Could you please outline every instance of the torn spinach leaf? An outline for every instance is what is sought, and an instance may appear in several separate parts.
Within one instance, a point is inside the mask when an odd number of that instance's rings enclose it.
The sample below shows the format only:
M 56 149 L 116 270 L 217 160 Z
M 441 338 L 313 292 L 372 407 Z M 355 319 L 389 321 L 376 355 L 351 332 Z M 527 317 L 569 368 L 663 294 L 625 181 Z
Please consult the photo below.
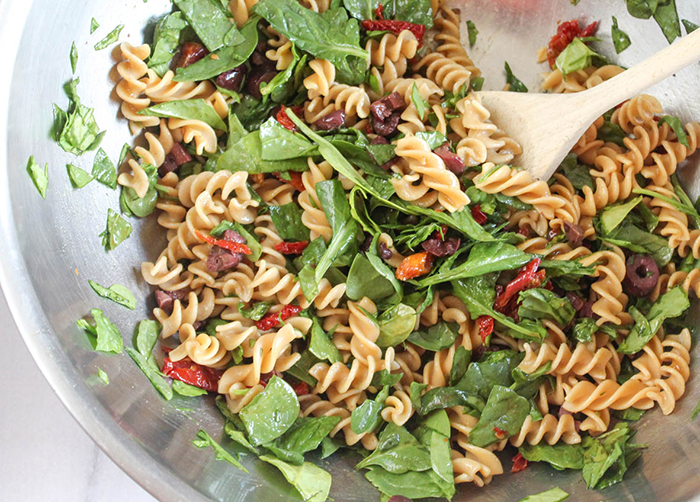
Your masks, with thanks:
M 325 502 L 328 498 L 332 479 L 329 473 L 309 462 L 305 462 L 300 466 L 291 465 L 273 456 L 267 455 L 263 455 L 258 458 L 273 465 L 279 469 L 287 480 L 299 493 L 305 502 Z
M 261 136 L 259 129 L 248 134 L 231 147 L 227 148 L 225 152 L 220 156 L 217 162 L 217 170 L 227 170 L 232 172 L 241 171 L 246 171 L 252 174 L 265 173 L 283 173 L 289 171 L 303 172 L 309 169 L 306 157 L 299 157 L 276 161 L 264 160 L 262 157 L 263 150 Z
M 182 13 L 192 27 L 199 38 L 209 51 L 213 52 L 226 45 L 234 46 L 241 43 L 244 39 L 227 15 L 221 3 L 215 0 L 173 0 L 175 4 Z
M 508 90 L 515 92 L 522 92 L 527 93 L 528 89 L 523 82 L 516 77 L 513 73 L 508 63 L 506 61 L 505 65 L 506 79 L 506 83 L 510 86 Z
M 584 450 L 581 444 L 567 444 L 562 442 L 552 445 L 543 442 L 533 445 L 526 442 L 518 449 L 526 460 L 534 462 L 547 462 L 557 470 L 572 469 L 578 470 L 583 468 L 584 456 Z
M 105 248 L 106 251 L 113 250 L 131 235 L 132 227 L 130 223 L 125 220 L 117 213 L 110 208 L 108 211 L 107 225 L 105 231 L 99 235 L 102 239 L 102 244 Z
M 94 49 L 97 51 L 102 50 L 106 48 L 110 45 L 118 41 L 121 32 L 125 25 L 121 24 L 117 26 L 108 34 L 101 40 L 95 44 Z
M 111 300 L 132 310 L 134 310 L 136 306 L 136 299 L 132 292 L 127 288 L 119 284 L 112 285 L 108 289 L 91 280 L 87 281 L 92 289 L 101 297 Z
M 521 292 L 519 296 L 520 304 L 518 311 L 519 318 L 538 319 L 549 319 L 554 321 L 558 325 L 563 328 L 567 326 L 574 317 L 576 312 L 568 299 L 560 297 L 548 290 L 541 288 L 534 288 Z
M 285 160 L 301 157 L 307 158 L 314 155 L 316 148 L 310 141 L 303 136 L 290 131 L 281 125 L 275 118 L 272 117 L 260 126 L 261 158 L 268 161 Z
M 438 351 L 448 347 L 452 346 L 458 335 L 459 325 L 455 323 L 449 323 L 442 321 L 432 326 L 423 331 L 415 331 L 409 335 L 407 340 L 415 345 L 431 351 Z
M 154 33 L 153 49 L 148 61 L 148 67 L 152 69 L 161 77 L 169 70 L 169 65 L 173 57 L 179 48 L 181 35 L 183 31 L 188 27 L 188 23 L 183 17 L 182 12 L 176 12 L 162 16 L 156 25 Z
M 472 20 L 467 20 L 466 24 L 467 24 L 468 37 L 470 46 L 471 49 L 475 44 L 477 39 L 477 36 L 479 32 L 474 23 Z
M 300 407 L 296 394 L 289 384 L 277 376 L 273 376 L 263 391 L 255 397 L 240 411 L 239 415 L 245 426 L 251 443 L 256 446 L 275 440 L 287 431 L 292 425 L 298 416 Z
M 94 117 L 94 110 L 82 104 L 77 92 L 77 87 L 80 79 L 75 78 L 69 82 L 63 87 L 69 99 L 69 105 L 66 111 L 54 104 L 54 123 L 52 129 L 52 135 L 54 139 L 64 151 L 80 156 L 85 152 L 96 149 L 99 145 L 105 133 L 100 131 Z
M 42 169 L 39 164 L 35 161 L 34 157 L 30 156 L 26 169 L 35 187 L 43 199 L 45 199 L 49 184 L 48 168 L 48 164 Z
M 197 434 L 197 439 L 192 441 L 193 445 L 200 449 L 209 447 L 213 448 L 216 454 L 216 459 L 225 461 L 245 472 L 248 473 L 247 469 L 241 464 L 239 460 L 221 446 L 204 430 L 200 430 Z
M 480 447 L 484 447 L 515 434 L 519 431 L 530 412 L 530 405 L 528 401 L 514 391 L 506 387 L 496 385 L 492 389 L 479 421 L 471 431 L 469 437 L 471 443 Z
M 575 38 L 560 54 L 556 60 L 556 66 L 564 76 L 591 66 L 595 62 L 608 61 L 603 57 L 591 49 L 579 38 Z
M 91 182 L 94 178 L 94 177 L 82 169 L 72 164 L 67 164 L 67 169 L 69 178 L 73 187 L 76 188 L 82 188 Z
M 301 218 L 303 211 L 298 205 L 293 202 L 282 206 L 270 206 L 270 216 L 280 238 L 286 241 L 292 241 L 297 242 L 309 240 L 309 229 L 303 225 Z
M 154 368 L 149 362 L 148 358 L 143 355 L 139 352 L 129 347 L 128 346 L 125 350 L 135 363 L 148 379 L 157 391 L 167 400 L 171 400 L 173 396 L 173 391 L 171 387 L 161 375 L 158 369 Z
M 677 138 L 679 142 L 685 147 L 689 147 L 688 138 L 681 121 L 678 117 L 667 115 L 663 115 L 659 121 L 659 125 L 666 123 L 671 127 Z
M 619 28 L 617 19 L 614 15 L 612 18 L 613 22 L 612 27 L 612 37 L 615 50 L 618 55 L 620 53 L 630 46 L 631 42 L 629 36 L 623 31 Z
M 113 189 L 116 189 L 117 183 L 117 173 L 114 165 L 104 150 L 100 147 L 94 159 L 92 171 L 92 177 L 101 183 Z
M 205 123 L 213 128 L 226 132 L 228 130 L 226 125 L 213 108 L 203 99 L 190 99 L 186 100 L 175 100 L 157 104 L 149 107 L 138 112 L 140 115 L 153 116 L 165 118 L 175 118 L 179 119 L 200 121 Z

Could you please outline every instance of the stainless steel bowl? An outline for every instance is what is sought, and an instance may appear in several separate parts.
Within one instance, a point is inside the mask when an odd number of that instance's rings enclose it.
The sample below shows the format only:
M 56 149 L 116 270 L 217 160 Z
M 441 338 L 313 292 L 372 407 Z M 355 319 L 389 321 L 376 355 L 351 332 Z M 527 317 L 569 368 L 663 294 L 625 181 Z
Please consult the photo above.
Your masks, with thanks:
M 108 50 L 97 52 L 91 47 L 118 23 L 126 24 L 120 40 L 140 44 L 158 15 L 170 9 L 169 1 L 0 0 L 0 43 L 5 71 L 0 83 L 0 153 L 3 182 L 0 191 L 0 281 L 16 321 L 36 361 L 68 409 L 111 458 L 156 497 L 165 500 L 297 500 L 276 470 L 247 457 L 249 476 L 214 458 L 212 451 L 194 449 L 190 441 L 201 427 L 219 438 L 222 422 L 211 401 L 185 398 L 164 402 L 126 354 L 111 356 L 94 353 L 74 321 L 96 306 L 103 308 L 128 339 L 136 322 L 148 315 L 151 306 L 142 301 L 135 313 L 99 300 L 88 287 L 87 278 L 105 284 L 122 283 L 145 299 L 150 290 L 139 277 L 138 266 L 144 258 L 154 259 L 165 239 L 152 220 L 136 223 L 133 238 L 106 255 L 97 236 L 104 229 L 108 207 L 118 209 L 117 193 L 94 183 L 81 191 L 72 190 L 64 167 L 68 161 L 90 170 L 92 154 L 77 159 L 62 152 L 48 137 L 53 102 L 66 107 L 61 85 L 71 77 L 68 56 L 71 43 L 75 39 L 79 52 L 80 96 L 95 109 L 99 126 L 109 131 L 103 145 L 112 158 L 117 158 L 123 143 L 130 140 L 125 122 L 118 118 L 118 103 L 109 99 L 114 83 L 113 60 Z M 474 56 L 486 77 L 486 88 L 499 89 L 504 84 L 503 61 L 532 89 L 537 88 L 540 69 L 535 63 L 535 49 L 546 44 L 558 21 L 579 18 L 601 21 L 601 48 L 617 62 L 629 66 L 667 45 L 656 23 L 629 17 L 621 0 L 584 0 L 575 8 L 566 0 L 460 0 L 464 20 L 473 19 L 480 32 Z M 663 417 L 658 409 L 646 416 L 639 426 L 639 442 L 649 442 L 650 448 L 627 475 L 624 483 L 601 492 L 587 492 L 578 472 L 561 473 L 536 465 L 517 475 L 498 476 L 486 489 L 461 485 L 456 500 L 510 501 L 560 485 L 575 500 L 683 501 L 700 498 L 700 421 L 692 422 L 688 416 L 700 397 L 700 387 L 693 378 L 672 416 Z M 685 119 L 700 119 L 700 67 L 696 64 L 651 90 L 669 110 Z M 378 494 L 353 467 L 356 458 L 342 457 L 320 463 L 334 475 L 332 498 L 341 501 L 378 500 Z M 50 165 L 51 182 L 46 202 L 41 200 L 24 170 L 29 154 Z M 610 26 L 613 13 L 632 40 L 632 47 L 615 57 L 610 40 Z M 693 196 L 700 195 L 696 155 L 681 171 Z M 678 0 L 681 17 L 700 22 L 700 1 Z M 93 385 L 98 365 L 110 375 L 110 386 Z M 93 36 L 89 31 L 92 16 L 102 25 Z

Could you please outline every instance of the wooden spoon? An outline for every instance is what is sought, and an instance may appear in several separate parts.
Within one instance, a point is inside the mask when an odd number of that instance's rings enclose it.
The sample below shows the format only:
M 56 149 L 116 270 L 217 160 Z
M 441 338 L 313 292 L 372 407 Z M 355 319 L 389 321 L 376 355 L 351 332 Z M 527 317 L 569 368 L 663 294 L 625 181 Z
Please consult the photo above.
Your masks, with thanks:
M 700 30 L 697 30 L 630 69 L 599 85 L 583 92 L 568 94 L 536 94 L 496 91 L 478 92 L 483 104 L 491 113 L 491 120 L 521 144 L 523 152 L 513 163 L 530 172 L 535 179 L 548 180 L 590 125 L 605 112 L 700 59 Z

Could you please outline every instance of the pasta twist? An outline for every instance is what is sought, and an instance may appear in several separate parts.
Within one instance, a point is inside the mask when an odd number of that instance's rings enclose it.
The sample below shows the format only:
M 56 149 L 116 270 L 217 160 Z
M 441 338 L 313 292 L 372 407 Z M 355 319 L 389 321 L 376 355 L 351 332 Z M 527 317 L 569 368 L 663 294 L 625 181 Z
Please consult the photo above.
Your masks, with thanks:
M 412 59 L 416 55 L 418 47 L 418 42 L 414 34 L 407 30 L 403 30 L 397 35 L 391 33 L 387 33 L 378 41 L 374 39 L 369 39 L 365 47 L 370 56 L 370 64 L 376 66 L 384 66 L 387 59 L 395 64 L 403 59 Z
M 647 385 L 638 379 L 631 379 L 620 385 L 614 380 L 605 380 L 601 383 L 596 384 L 588 381 L 579 381 L 568 393 L 564 401 L 563 408 L 573 413 L 577 413 L 586 410 L 600 411 L 608 408 L 617 410 L 621 410 L 633 407 L 640 409 L 650 409 L 654 404 L 654 398 L 661 391 L 660 387 Z
M 321 96 L 327 96 L 334 81 L 336 72 L 335 67 L 332 63 L 324 59 L 315 59 L 309 62 L 308 66 L 312 69 L 314 73 L 308 77 L 304 79 L 303 83 L 308 92 L 309 98 L 312 99 Z
M 201 99 L 205 99 L 211 96 L 215 90 L 213 86 L 209 81 L 195 82 L 178 82 L 174 81 L 175 74 L 169 70 L 161 79 L 155 71 L 149 69 L 146 77 L 140 81 L 146 85 L 144 92 L 148 98 L 154 102 L 159 103 L 177 100 Z
M 555 374 L 566 375 L 570 373 L 580 376 L 588 375 L 596 381 L 600 381 L 615 376 L 608 373 L 606 369 L 613 355 L 609 349 L 605 347 L 596 350 L 595 343 L 577 343 L 573 353 L 565 342 L 557 347 L 552 344 L 544 342 L 538 349 L 534 349 L 532 345 L 528 343 L 524 345 L 525 357 L 518 367 L 526 373 L 532 373 L 550 361 L 552 365 L 548 374 Z
M 233 16 L 235 22 L 238 28 L 247 22 L 250 16 L 250 10 L 259 0 L 229 0 L 229 9 Z
M 302 180 L 305 190 L 299 194 L 298 201 L 303 210 L 302 218 L 302 222 L 310 231 L 310 238 L 313 240 L 320 236 L 328 243 L 331 239 L 333 232 L 320 203 L 315 188 L 317 183 L 330 179 L 333 173 L 333 167 L 327 162 L 315 163 L 312 158 L 308 159 L 309 170 L 302 174 Z
M 409 396 L 403 389 L 399 388 L 392 393 L 385 401 L 381 414 L 382 418 L 387 422 L 392 422 L 400 426 L 404 425 L 411 417 L 414 413 L 414 409 Z
M 311 123 L 315 122 L 329 113 L 338 110 L 344 110 L 347 118 L 359 117 L 363 119 L 369 117 L 371 101 L 369 96 L 363 88 L 359 87 L 342 84 L 332 84 L 323 96 L 317 96 L 305 104 L 305 119 Z
M 177 348 L 170 352 L 169 356 L 172 361 L 178 361 L 188 357 L 196 363 L 205 366 L 215 368 L 225 368 L 231 359 L 231 355 L 220 341 L 216 337 L 203 333 L 197 334 L 195 330 L 191 324 L 184 324 L 179 328 L 179 333 L 181 344 Z
M 668 245 L 673 249 L 683 246 L 683 252 L 686 248 L 686 244 L 692 239 L 688 225 L 689 224 L 687 215 L 679 210 L 667 201 L 655 197 L 651 199 L 650 208 L 660 208 L 658 213 L 659 223 L 664 225 L 659 230 L 660 234 L 668 239 Z M 680 201 L 670 183 L 665 186 L 658 186 L 652 185 L 646 188 L 664 197 L 676 201 Z
M 122 100 L 121 111 L 124 117 L 129 121 L 132 134 L 136 134 L 144 127 L 158 126 L 159 119 L 155 117 L 139 115 L 138 112 L 148 107 L 151 101 L 149 97 L 141 97 L 148 86 L 141 80 L 148 71 L 148 67 L 145 61 L 150 55 L 150 47 L 147 43 L 136 48 L 128 43 L 122 43 L 120 48 L 123 61 L 116 66 L 121 79 L 116 87 L 116 94 Z
M 597 322 L 599 326 L 607 322 L 619 325 L 633 322 L 630 316 L 624 310 L 627 303 L 627 297 L 622 291 L 622 282 L 626 274 L 625 255 L 620 248 L 613 246 L 613 251 L 599 251 L 581 259 L 580 263 L 585 266 L 590 266 L 597 263 L 594 275 L 598 280 L 590 286 L 599 298 L 592 306 L 592 311 L 601 317 Z
M 427 78 L 433 81 L 441 87 L 446 90 L 456 94 L 463 88 L 468 88 L 471 76 L 471 72 L 461 65 L 457 63 L 452 59 L 439 52 L 434 52 L 426 55 L 415 64 L 412 69 L 417 72 L 424 68 Z
M 437 15 L 433 24 L 438 31 L 433 38 L 437 44 L 436 51 L 465 68 L 474 79 L 481 75 L 481 71 L 476 67 L 462 44 L 460 30 L 461 22 L 460 15 L 450 8 L 442 4 L 439 9 L 432 9 Z
M 543 441 L 551 445 L 557 444 L 560 440 L 567 444 L 576 444 L 581 442 L 581 438 L 576 429 L 576 425 L 572 415 L 562 415 L 560 419 L 550 414 L 546 414 L 540 421 L 534 421 L 530 415 L 527 416 L 519 432 L 508 440 L 514 447 L 519 447 L 526 443 L 533 445 L 539 444 Z
M 646 94 L 642 94 L 627 101 L 615 110 L 611 119 L 612 123 L 619 125 L 625 133 L 632 134 L 635 127 L 647 125 L 654 121 L 655 115 L 663 112 L 663 107 L 657 98 Z
M 170 269 L 168 265 L 168 260 L 166 256 L 161 256 L 155 263 L 147 262 L 142 263 L 141 268 L 141 272 L 144 279 L 148 284 L 157 286 L 166 291 L 175 291 L 188 287 L 193 277 L 183 274 L 184 267 L 175 260 L 173 263 L 177 263 Z

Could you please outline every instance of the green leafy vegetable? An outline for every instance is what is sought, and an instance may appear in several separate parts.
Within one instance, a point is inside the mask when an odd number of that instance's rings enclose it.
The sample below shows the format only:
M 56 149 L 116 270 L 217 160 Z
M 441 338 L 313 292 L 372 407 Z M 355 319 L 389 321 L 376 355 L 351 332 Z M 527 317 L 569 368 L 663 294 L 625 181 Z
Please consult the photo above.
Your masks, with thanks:
M 255 321 L 259 321 L 263 317 L 273 305 L 273 302 L 257 302 L 250 307 L 246 309 L 241 302 L 238 308 L 240 314 L 244 317 Z
M 272 441 L 286 432 L 292 425 L 299 414 L 300 406 L 296 394 L 289 384 L 277 376 L 273 376 L 264 390 L 242 409 L 239 415 L 245 426 L 251 443 L 256 446 Z
M 72 164 L 67 164 L 67 169 L 70 181 L 73 187 L 77 188 L 81 188 L 85 186 L 93 180 L 93 176 L 88 173 L 82 169 Z
M 149 380 L 157 391 L 167 400 L 171 400 L 173 396 L 173 390 L 167 383 L 158 370 L 153 367 L 148 358 L 143 355 L 139 352 L 129 347 L 125 349 L 128 354 Z
M 173 380 L 172 385 L 172 389 L 178 394 L 182 396 L 189 397 L 195 397 L 203 395 L 207 395 L 207 391 L 199 387 L 193 386 L 179 380 Z
M 104 150 L 100 148 L 95 156 L 93 164 L 92 173 L 93 178 L 105 185 L 113 189 L 116 189 L 117 183 L 117 173 L 114 165 Z
M 472 351 L 460 345 L 456 350 L 450 374 L 449 385 L 452 386 L 456 385 L 462 378 L 466 372 L 471 361 Z
M 689 147 L 687 135 L 679 118 L 674 116 L 664 115 L 659 121 L 659 125 L 666 123 L 671 127 L 677 137 L 679 142 L 683 145 Z
M 154 105 L 138 112 L 141 115 L 201 121 L 216 129 L 226 132 L 228 130 L 226 125 L 213 108 L 203 99 L 189 99 L 187 100 L 178 100 L 170 101 Z
M 466 24 L 467 24 L 468 37 L 470 46 L 471 49 L 475 44 L 477 39 L 477 36 L 479 32 L 474 23 L 472 20 L 467 20 Z
M 309 229 L 303 225 L 301 218 L 303 211 L 296 203 L 290 203 L 282 206 L 270 206 L 270 214 L 273 223 L 280 237 L 286 241 L 309 241 Z
M 627 136 L 626 134 L 619 124 L 612 123 L 611 119 L 614 109 L 604 114 L 604 124 L 598 131 L 597 139 L 617 144 L 619 146 L 624 146 L 624 140 Z M 590 188 L 593 188 L 592 183 Z
M 560 297 L 548 290 L 541 288 L 533 288 L 520 293 L 519 298 L 521 303 L 518 312 L 519 318 L 538 319 L 551 319 L 561 327 L 567 327 L 575 315 L 575 310 L 568 299 Z
M 613 412 L 613 416 L 621 420 L 630 421 L 637 421 L 641 419 L 647 410 L 643 410 L 631 407 L 624 410 L 616 410 Z
M 368 297 L 375 303 L 394 294 L 395 288 L 391 278 L 386 277 L 385 270 L 378 270 L 368 256 L 358 254 L 353 261 L 348 276 L 346 293 L 349 298 L 356 301 L 364 297 Z M 388 272 L 393 276 L 392 271 Z
M 508 63 L 506 61 L 505 65 L 506 79 L 506 83 L 510 86 L 508 90 L 515 92 L 528 92 L 528 89 L 523 82 L 518 79 L 513 73 Z
M 94 49 L 97 51 L 102 50 L 106 48 L 113 43 L 117 42 L 119 38 L 121 32 L 125 25 L 121 24 L 116 27 L 108 34 L 101 40 L 95 44 Z
M 272 443 L 265 444 L 264 446 L 275 454 L 279 459 L 298 465 L 302 465 L 304 461 L 304 454 L 311 451 L 315 450 L 341 420 L 338 416 L 325 416 L 323 417 L 314 418 L 306 417 L 297 419 L 292 427 L 284 434 Z
M 282 473 L 289 483 L 293 485 L 302 497 L 305 502 L 323 502 L 327 500 L 331 485 L 332 479 L 331 475 L 327 472 L 311 463 L 305 462 L 300 466 L 291 465 L 275 457 L 268 455 L 261 455 L 260 459 L 277 467 Z
M 108 288 L 106 288 L 98 284 L 91 280 L 87 281 L 94 291 L 101 297 L 111 300 L 132 310 L 134 310 L 136 306 L 136 299 L 129 289 L 121 285 L 117 284 L 113 285 Z
M 629 354 L 633 354 L 641 350 L 658 331 L 666 319 L 678 317 L 689 308 L 690 304 L 687 293 L 679 285 L 661 296 L 651 307 L 644 321 L 648 321 L 648 325 L 646 322 L 636 323 L 628 335 L 618 348 L 618 353 Z
M 517 353 L 511 350 L 502 350 L 494 352 L 488 354 L 479 361 L 473 362 L 470 364 L 464 377 L 457 383 L 456 388 L 480 397 L 485 401 L 487 400 L 493 387 L 497 385 L 508 387 L 514 384 L 513 372 L 517 367 L 523 357 L 523 353 Z
M 132 227 L 130 223 L 125 220 L 117 213 L 110 208 L 108 211 L 108 215 L 106 228 L 104 232 L 99 235 L 102 237 L 102 244 L 107 251 L 113 250 L 120 244 L 129 237 L 132 231 Z
M 209 447 L 213 448 L 216 454 L 216 459 L 225 461 L 245 472 L 248 473 L 247 469 L 239 462 L 240 461 L 227 451 L 220 445 L 204 430 L 200 430 L 197 434 L 197 439 L 192 441 L 193 445 L 201 449 Z
M 156 72 L 161 78 L 169 69 L 169 65 L 180 44 L 181 33 L 188 27 L 188 23 L 183 17 L 182 11 L 164 15 L 155 26 L 153 47 L 151 55 L 148 61 L 148 66 Z
M 375 400 L 367 399 L 359 406 L 352 411 L 351 418 L 351 428 L 354 433 L 359 434 L 367 433 L 376 429 L 381 422 L 381 411 L 388 396 L 389 388 L 385 386 L 379 393 Z
M 677 11 L 676 4 L 676 0 L 659 0 L 656 9 L 652 15 L 660 27 L 669 44 L 673 42 L 677 38 L 682 36 L 679 17 Z M 648 4 L 653 0 L 647 0 Z
M 582 470 L 584 480 L 589 489 L 602 489 L 620 481 L 627 469 L 641 454 L 639 450 L 646 446 L 629 444 L 629 441 L 634 434 L 626 422 L 619 422 L 613 429 L 597 438 L 585 437 L 582 443 L 584 450 L 584 464 Z
M 591 49 L 579 38 L 575 38 L 560 54 L 556 60 L 556 67 L 561 71 L 564 76 L 591 66 L 595 60 L 603 60 L 605 59 Z
M 243 38 L 226 14 L 221 2 L 214 0 L 173 0 L 200 39 L 209 51 L 213 52 L 225 45 L 236 45 L 242 42 Z
M 517 433 L 521 428 L 523 423 L 530 412 L 530 405 L 528 401 L 509 388 L 496 385 L 492 389 L 485 407 L 482 411 L 479 421 L 469 434 L 470 443 L 480 447 L 484 447 Z
M 303 136 L 290 131 L 281 125 L 275 118 L 272 117 L 260 126 L 260 137 L 262 148 L 262 159 L 271 161 L 278 160 L 286 160 L 299 157 L 307 158 L 313 155 L 316 148 L 310 141 Z
M 636 253 L 649 254 L 653 257 L 659 267 L 662 267 L 669 263 L 673 255 L 673 251 L 668 245 L 668 241 L 664 237 L 644 231 L 628 221 L 624 221 L 614 232 L 607 236 L 601 236 L 602 241 L 624 247 Z
M 474 408 L 480 410 L 484 409 L 485 403 L 480 397 L 474 396 L 463 390 L 450 387 L 437 387 L 429 391 L 422 396 L 420 400 L 420 407 L 418 407 L 419 414 L 424 415 L 428 414 L 436 410 L 450 408 L 454 406 L 462 406 Z
M 562 442 L 552 445 L 543 442 L 533 445 L 526 442 L 518 449 L 526 460 L 536 462 L 547 462 L 553 467 L 558 470 L 571 469 L 582 469 L 584 461 L 584 450 L 581 444 L 567 444 Z
M 97 309 L 91 309 L 91 314 L 94 320 L 94 325 L 82 319 L 78 321 L 78 326 L 86 331 L 95 338 L 95 350 L 105 352 L 121 353 L 123 349 L 123 343 L 121 335 L 117 327 L 106 318 L 101 310 Z
M 360 21 L 373 19 L 376 11 L 379 5 L 379 0 L 343 0 L 342 3 L 351 16 Z
M 92 34 L 98 29 L 100 25 L 99 24 L 94 18 L 91 19 L 90 34 Z
M 538 494 L 528 496 L 520 500 L 520 502 L 560 502 L 568 498 L 568 493 L 557 487 Z M 571 0 L 574 5 L 578 3 L 578 0 Z
M 411 96 L 411 100 L 418 113 L 419 117 L 424 117 L 427 104 L 421 95 L 419 91 L 416 83 L 414 83 L 412 90 Z
M 309 351 L 319 359 L 322 360 L 326 360 L 332 363 L 343 361 L 338 348 L 333 343 L 329 336 L 325 332 L 319 323 L 318 319 L 314 318 L 311 330 L 311 338 L 309 346 Z
M 78 60 L 78 53 L 77 48 L 74 41 L 72 43 L 70 51 L 70 61 L 72 73 L 75 74 L 77 66 Z
M 431 468 L 430 458 L 428 450 L 412 435 L 404 427 L 398 426 L 391 421 L 379 436 L 378 446 L 370 455 L 357 464 L 358 469 L 367 468 L 373 466 L 382 468 L 394 474 L 400 474 L 412 471 L 425 471 Z
M 158 321 L 152 320 L 142 320 L 138 326 L 134 344 L 138 352 L 146 358 L 151 357 L 153 349 L 158 339 L 161 330 L 161 326 Z
M 81 155 L 86 151 L 97 149 L 105 132 L 99 133 L 99 127 L 94 118 L 94 109 L 84 106 L 77 94 L 77 87 L 80 79 L 73 79 L 64 86 L 65 91 L 69 99 L 69 105 L 66 111 L 54 104 L 54 123 L 52 129 L 52 135 L 54 139 L 64 151 L 77 155 Z
M 33 156 L 30 156 L 28 162 L 26 170 L 37 190 L 43 199 L 45 199 L 49 184 L 48 167 L 47 163 L 43 169 L 43 170 L 35 160 Z
M 365 80 L 366 67 L 369 57 L 368 53 L 360 47 L 359 26 L 357 19 L 349 18 L 345 9 L 332 9 L 321 14 L 305 8 L 293 0 L 262 0 L 253 7 L 252 11 L 260 15 L 268 21 L 272 27 L 289 38 L 298 49 L 308 52 L 317 58 L 328 60 L 335 66 L 339 81 L 350 84 L 359 84 Z
M 260 131 L 255 131 L 248 134 L 231 147 L 226 150 L 219 158 L 217 162 L 217 168 L 221 170 L 227 170 L 232 172 L 241 171 L 246 171 L 252 174 L 261 173 L 282 173 L 288 171 L 296 171 L 300 172 L 308 170 L 308 163 L 306 157 L 298 157 L 285 160 L 275 161 L 270 161 L 262 159 L 262 144 Z
M 582 318 L 577 320 L 572 330 L 572 335 L 575 340 L 582 343 L 587 343 L 592 341 L 592 335 L 595 334 L 598 328 L 597 324 L 595 320 L 591 318 Z
M 433 18 L 434 14 L 429 0 L 387 0 L 382 3 L 384 10 L 383 12 L 386 19 L 391 19 L 424 25 L 429 29 L 433 24 Z
M 627 216 L 640 202 L 642 202 L 643 197 L 639 196 L 623 204 L 608 206 L 604 208 L 600 215 L 600 220 L 601 228 L 605 234 L 610 234 Z
M 416 331 L 410 334 L 407 340 L 413 344 L 428 350 L 437 351 L 452 346 L 458 335 L 459 325 L 455 323 L 449 323 L 442 321 L 423 331 Z
M 616 53 L 618 54 L 620 53 L 630 46 L 631 42 L 629 36 L 623 31 L 618 27 L 618 22 L 615 16 L 612 17 L 613 22 L 612 29 L 612 38 Z
M 98 368 L 98 377 L 105 385 L 109 385 L 109 377 L 107 373 L 103 370 L 100 368 Z
M 686 33 L 689 34 L 696 30 L 699 26 L 696 24 L 686 19 L 683 19 L 682 22 L 686 30 Z
M 578 163 L 578 158 L 576 154 L 570 152 L 566 157 L 558 169 L 558 172 L 565 176 L 570 183 L 578 190 L 582 190 L 584 186 L 587 186 L 594 190 L 594 186 L 592 178 L 590 174 L 590 167 L 583 164 Z
M 416 322 L 417 313 L 413 308 L 402 303 L 400 303 L 383 312 L 378 319 L 380 333 L 375 343 L 381 347 L 386 347 L 395 346 L 401 343 L 407 339 L 411 333 Z

